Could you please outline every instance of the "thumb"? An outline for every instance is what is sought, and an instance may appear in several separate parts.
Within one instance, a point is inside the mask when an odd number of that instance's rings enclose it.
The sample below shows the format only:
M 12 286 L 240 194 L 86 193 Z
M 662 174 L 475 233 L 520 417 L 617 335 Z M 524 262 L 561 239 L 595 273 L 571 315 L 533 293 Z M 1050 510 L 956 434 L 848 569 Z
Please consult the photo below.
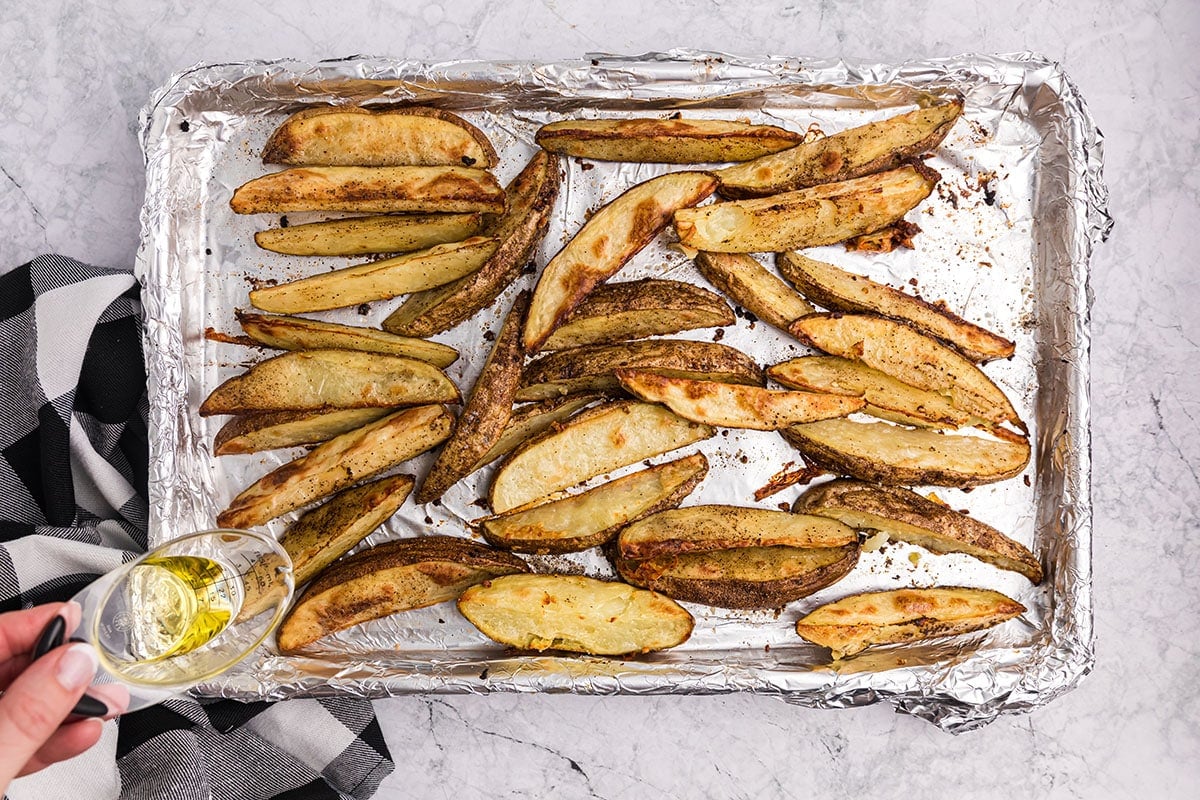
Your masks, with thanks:
M 90 644 L 75 643 L 54 650 L 31 664 L 11 683 L 0 698 L 0 787 L 8 784 L 63 723 L 94 677 L 98 664 L 97 654 Z

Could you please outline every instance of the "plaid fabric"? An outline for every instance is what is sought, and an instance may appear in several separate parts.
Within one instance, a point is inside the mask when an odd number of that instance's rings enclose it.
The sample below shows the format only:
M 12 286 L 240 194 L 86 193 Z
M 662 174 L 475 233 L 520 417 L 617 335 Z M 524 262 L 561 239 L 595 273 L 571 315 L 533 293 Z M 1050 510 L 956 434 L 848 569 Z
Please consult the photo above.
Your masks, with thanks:
M 139 288 L 130 272 L 97 268 L 49 254 L 0 276 L 0 612 L 68 598 L 97 577 L 134 557 L 147 546 L 147 445 L 145 376 L 141 350 Z M 79 797 L 81 788 L 120 787 L 119 797 L 135 799 L 368 798 L 394 767 L 369 701 L 339 698 L 266 703 L 172 701 L 121 718 L 114 748 L 99 747 L 63 766 L 16 781 L 10 789 L 11 799 Z

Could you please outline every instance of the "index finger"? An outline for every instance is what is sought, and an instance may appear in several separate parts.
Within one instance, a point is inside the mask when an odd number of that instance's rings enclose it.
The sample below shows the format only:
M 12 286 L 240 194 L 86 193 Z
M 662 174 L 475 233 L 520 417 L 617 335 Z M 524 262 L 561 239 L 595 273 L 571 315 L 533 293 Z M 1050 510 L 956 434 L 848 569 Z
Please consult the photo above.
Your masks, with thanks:
M 44 629 L 54 617 L 61 614 L 66 621 L 65 635 L 69 635 L 78 625 L 80 620 L 79 604 L 68 602 L 46 604 L 25 610 L 0 613 L 0 685 L 5 685 L 15 676 L 8 674 L 14 666 L 18 672 L 26 665 L 38 639 Z

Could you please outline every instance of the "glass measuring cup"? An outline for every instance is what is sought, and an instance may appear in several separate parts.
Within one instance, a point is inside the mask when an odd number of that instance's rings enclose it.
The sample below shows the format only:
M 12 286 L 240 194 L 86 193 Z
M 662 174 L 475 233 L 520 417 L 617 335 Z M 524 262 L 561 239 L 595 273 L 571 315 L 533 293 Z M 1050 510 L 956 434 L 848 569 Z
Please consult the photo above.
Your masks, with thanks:
M 253 652 L 278 625 L 295 590 L 290 557 L 274 538 L 253 531 L 218 529 L 196 533 L 167 542 L 90 584 L 72 598 L 82 608 L 81 621 L 74 637 L 95 646 L 99 662 L 94 685 L 116 684 L 129 692 L 128 712 L 158 703 L 228 670 Z M 44 629 L 35 657 L 60 644 L 64 633 L 60 617 Z M 97 703 L 85 694 L 75 713 L 93 714 Z

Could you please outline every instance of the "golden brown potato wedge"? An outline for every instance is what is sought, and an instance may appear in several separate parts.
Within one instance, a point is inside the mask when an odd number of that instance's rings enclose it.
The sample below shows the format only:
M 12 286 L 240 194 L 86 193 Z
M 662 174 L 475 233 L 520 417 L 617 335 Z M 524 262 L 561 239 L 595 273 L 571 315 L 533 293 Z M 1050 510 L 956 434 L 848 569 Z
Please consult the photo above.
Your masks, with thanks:
M 341 349 L 388 354 L 421 360 L 440 368 L 446 368 L 458 358 L 458 351 L 446 345 L 417 338 L 398 336 L 378 329 L 324 322 L 300 317 L 258 314 L 238 311 L 237 316 L 240 325 L 250 338 L 266 346 L 286 350 Z
M 563 320 L 543 345 L 542 350 L 557 350 L 588 345 L 607 344 L 700 328 L 730 325 L 736 320 L 733 312 L 719 296 L 705 289 L 677 281 L 658 279 L 644 279 L 635 281 L 601 284 Z
M 560 159 L 544 151 L 538 151 L 507 188 L 505 212 L 485 232 L 501 241 L 499 247 L 479 270 L 446 285 L 413 294 L 383 322 L 383 328 L 396 334 L 425 337 L 452 328 L 491 304 L 518 277 L 545 234 L 561 182 Z
M 537 144 L 550 151 L 592 160 L 681 164 L 744 161 L 792 147 L 803 141 L 803 135 L 774 126 L 711 119 L 653 118 L 629 119 L 587 119 L 565 120 L 544 125 L 536 134 Z
M 218 515 L 217 522 L 220 527 L 245 528 L 257 526 L 304 505 L 332 494 L 410 459 L 441 443 L 449 436 L 453 423 L 453 415 L 442 406 L 428 405 L 403 410 L 329 440 L 309 453 L 272 471 L 235 497 L 227 509 Z
M 889 538 L 914 544 L 936 553 L 964 553 L 1002 569 L 1019 572 L 1035 584 L 1042 582 L 1043 572 L 1040 562 L 1028 549 L 990 526 L 904 488 L 880 486 L 847 480 L 836 480 L 810 489 L 794 503 L 793 512 L 818 515 L 836 519 L 856 529 L 885 532 Z
M 1001 593 L 989 590 L 958 587 L 937 587 L 925 589 L 903 589 L 854 595 L 818 608 L 796 622 L 796 631 L 802 638 L 830 649 L 835 660 L 854 655 L 873 645 L 906 642 L 936 637 L 957 635 L 994 626 L 1025 612 L 1025 607 Z
M 556 424 L 560 424 L 578 411 L 605 397 L 598 394 L 580 394 L 556 398 L 544 401 L 522 405 L 513 411 L 509 423 L 494 446 L 477 461 L 471 471 L 473 472 L 509 453 L 525 442 L 541 434 Z
M 261 248 L 282 254 L 319 256 L 326 255 L 354 255 L 407 252 L 465 239 L 478 233 L 482 224 L 482 215 L 477 213 L 443 214 L 398 214 L 330 220 L 264 230 L 255 233 L 255 242 Z
M 618 537 L 617 548 L 622 558 L 636 560 L 749 547 L 838 548 L 857 543 L 858 537 L 853 529 L 833 519 L 769 509 L 723 505 L 701 505 L 663 511 L 647 517 L 625 528 Z
M 910 429 L 884 423 L 860 423 L 842 419 L 834 419 L 792 426 L 779 432 L 809 460 L 834 472 L 865 480 L 891 485 L 925 484 L 958 487 L 969 487 L 998 481 L 1020 474 L 1030 459 L 1030 446 L 1026 439 L 993 440 L 968 436 L 944 435 L 924 429 Z
M 670 221 L 675 211 L 699 202 L 710 195 L 716 187 L 716 179 L 704 172 L 674 172 L 648 180 L 631 188 L 597 211 L 546 266 L 535 289 L 524 336 L 524 346 L 528 353 L 537 352 L 549 336 L 597 285 L 616 274 L 626 262 L 653 240 Z
M 504 209 L 504 193 L 490 172 L 480 169 L 450 166 L 365 167 L 336 166 L 292 168 L 256 178 L 239 187 L 230 200 L 231 209 L 237 214 L 280 213 L 303 211 L 344 211 L 366 213 L 414 212 L 476 212 L 499 213 Z
M 513 451 L 497 470 L 490 488 L 489 499 L 493 512 L 500 514 L 594 477 L 694 443 L 712 436 L 715 432 L 711 427 L 690 422 L 657 405 L 628 401 L 616 401 L 585 411 L 562 425 L 550 430 Z
M 615 372 L 620 369 L 651 370 L 662 375 L 762 386 L 765 382 L 761 368 L 748 356 L 733 348 L 718 343 L 664 339 L 608 345 L 589 346 L 558 351 L 538 358 L 527 365 L 517 399 L 521 401 L 546 399 L 579 392 L 611 392 L 621 388 Z
M 865 403 L 861 398 L 806 392 L 772 390 L 758 387 L 666 376 L 650 371 L 622 369 L 615 373 L 623 388 L 641 400 L 663 404 L 685 419 L 716 426 L 760 430 L 774 430 L 794 424 L 848 415 L 862 409 Z
M 256 289 L 250 291 L 250 301 L 257 308 L 268 311 L 293 314 L 351 306 L 394 297 L 448 283 L 479 269 L 497 249 L 499 240 L 489 237 L 472 237 L 460 242 L 437 245 L 430 248 L 386 259 L 343 268 L 278 285 Z
M 624 584 L 571 575 L 509 575 L 480 583 L 467 589 L 458 600 L 459 611 L 485 635 L 500 643 L 526 650 L 561 650 L 597 655 L 623 655 L 649 652 L 675 646 L 689 639 L 694 622 L 690 614 L 675 602 L 659 594 Z
M 424 504 L 441 497 L 448 488 L 473 471 L 475 465 L 500 439 L 511 418 L 514 398 L 521 379 L 524 356 L 520 339 L 530 295 L 527 290 L 516 298 L 503 323 L 450 438 L 446 442 L 416 496 L 416 503 Z
M 1008 397 L 973 363 L 954 350 L 902 323 L 874 315 L 856 314 L 814 314 L 796 321 L 792 327 L 793 334 L 810 345 L 832 355 L 855 360 L 917 388 L 943 395 L 955 407 L 992 424 L 1010 422 L 1025 429 Z
M 606 543 L 624 526 L 652 513 L 678 505 L 703 479 L 708 469 L 707 459 L 699 453 L 678 460 L 646 468 L 572 496 L 478 520 L 473 524 L 487 541 L 495 546 L 523 553 L 554 554 L 580 551 Z
M 857 177 L 895 168 L 907 159 L 937 148 L 962 112 L 962 98 L 957 97 L 948 102 L 943 102 L 802 144 L 779 153 L 717 171 L 723 196 L 734 198 L 759 197 Z
M 214 455 L 244 454 L 295 446 L 319 443 L 374 421 L 394 412 L 395 408 L 361 408 L 357 409 L 335 409 L 331 411 L 283 411 L 255 412 L 233 417 L 217 433 L 214 440 Z
M 955 407 L 942 395 L 913 387 L 860 362 L 834 356 L 807 356 L 776 364 L 767 369 L 767 376 L 789 388 L 864 398 L 867 404 L 862 412 L 881 418 L 921 427 L 956 428 L 971 425 L 988 425 L 984 420 Z
M 427 536 L 384 543 L 334 564 L 316 578 L 295 604 L 280 627 L 278 641 L 280 652 L 293 653 L 332 633 L 402 611 L 420 608 L 455 599 L 468 587 L 496 577 L 527 571 L 527 566 L 517 557 L 461 538 L 445 536 Z
M 424 361 L 396 356 L 347 350 L 326 349 L 288 352 L 258 363 L 247 372 L 229 379 L 218 386 L 200 406 L 199 413 L 203 416 L 264 411 L 300 410 L 321 410 L 335 408 L 389 407 L 438 403 L 458 403 L 461 398 L 456 387 L 440 370 Z
M 979 362 L 1012 356 L 1015 346 L 1013 342 L 965 320 L 945 309 L 908 294 L 797 253 L 785 252 L 778 255 L 778 268 L 807 298 L 831 311 L 872 313 L 905 322 L 917 330 L 951 345 L 972 361 Z
M 499 161 L 496 152 L 484 133 L 457 115 L 436 108 L 418 107 L 378 110 L 344 106 L 306 109 L 292 115 L 273 132 L 262 153 L 262 162 L 302 166 L 348 166 L 455 165 L 484 168 L 494 167 Z
M 716 203 L 698 208 L 683 208 L 675 213 L 675 223 L 682 245 L 704 251 L 727 252 L 774 252 L 831 244 L 890 225 L 898 220 L 928 196 L 940 178 L 938 173 L 923 164 L 914 163 L 889 171 L 758 199 Z
M 814 308 L 798 294 L 751 256 L 745 254 L 701 252 L 695 256 L 695 264 L 702 275 L 735 302 L 769 324 L 786 331 L 795 319 L 814 312 Z

